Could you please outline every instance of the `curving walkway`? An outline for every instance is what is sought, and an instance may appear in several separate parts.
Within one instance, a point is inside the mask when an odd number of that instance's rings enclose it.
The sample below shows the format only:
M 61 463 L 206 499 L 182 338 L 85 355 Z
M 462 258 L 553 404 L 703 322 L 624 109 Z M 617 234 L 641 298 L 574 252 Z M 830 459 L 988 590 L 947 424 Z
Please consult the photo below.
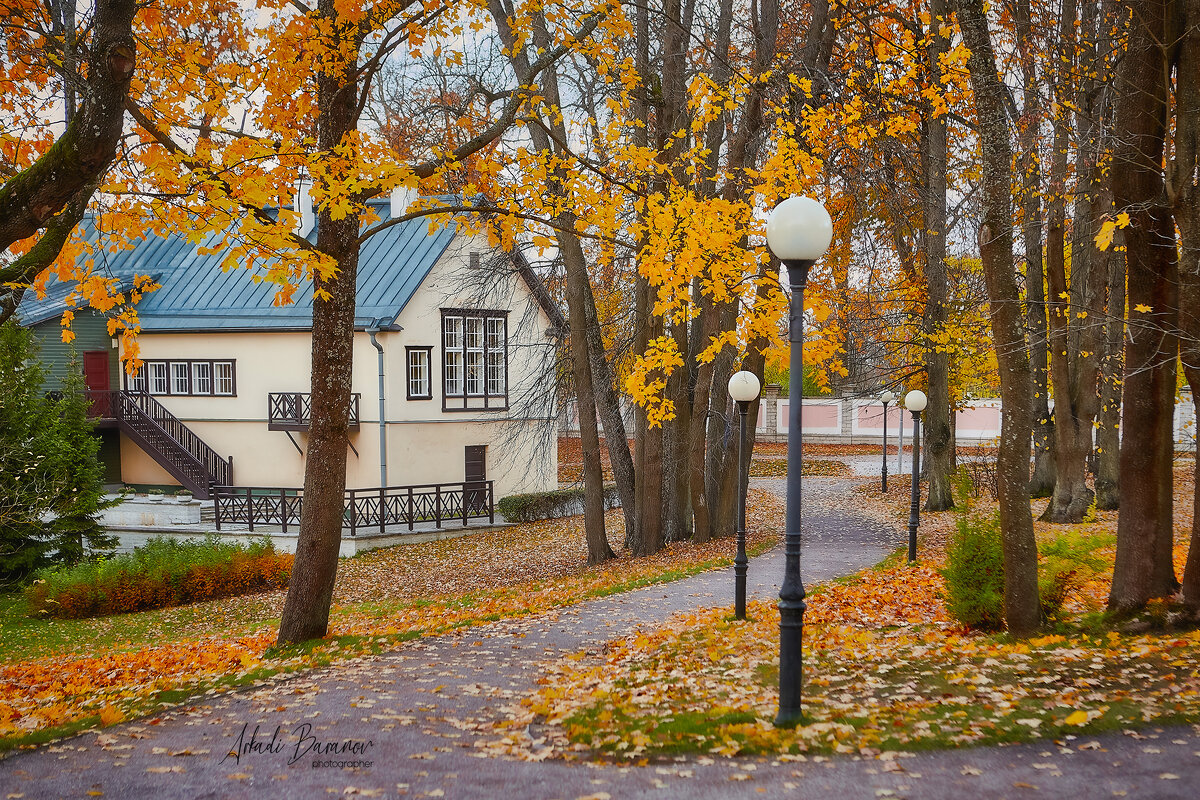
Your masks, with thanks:
M 732 603 L 732 568 L 516 621 L 507 621 L 416 642 L 398 651 L 232 694 L 211 696 L 150 721 L 126 723 L 0 761 L 0 784 L 6 797 L 63 797 L 184 798 L 330 797 L 337 796 L 566 799 L 592 796 L 617 798 L 838 797 L 960 798 L 969 792 L 984 797 L 1029 797 L 1051 793 L 1074 798 L 1111 797 L 1117 792 L 1153 798 L 1194 798 L 1200 773 L 1199 743 L 1190 728 L 1142 733 L 1153 740 L 1116 735 L 1071 742 L 933 753 L 887 762 L 849 757 L 784 763 L 767 759 L 688 759 L 638 767 L 559 761 L 528 762 L 491 757 L 481 750 L 480 720 L 502 719 L 503 707 L 534 686 L 544 662 L 632 632 L 640 624 L 660 622 L 676 611 Z M 806 481 L 804 576 L 808 584 L 869 566 L 900 544 L 900 535 L 837 507 L 843 480 L 815 478 Z M 784 568 L 781 546 L 751 562 L 748 585 L 753 597 L 775 597 Z M 361 753 L 297 756 L 297 746 L 354 741 Z M 344 768 L 327 762 L 370 761 L 370 767 Z M 782 480 L 755 481 L 782 494 Z M 237 760 L 223 756 L 240 745 Z

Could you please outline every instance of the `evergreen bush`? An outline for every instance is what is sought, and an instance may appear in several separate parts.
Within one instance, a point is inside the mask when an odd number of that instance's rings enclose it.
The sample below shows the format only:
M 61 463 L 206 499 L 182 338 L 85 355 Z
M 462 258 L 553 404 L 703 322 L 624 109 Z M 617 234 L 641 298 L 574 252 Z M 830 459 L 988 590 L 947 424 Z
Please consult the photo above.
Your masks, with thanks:
M 499 499 L 495 510 L 511 522 L 529 522 L 575 515 L 583 513 L 584 491 L 582 487 L 572 488 L 522 494 L 512 495 Z M 617 508 L 620 504 L 619 496 L 615 487 L 605 487 L 605 509 Z
M 978 515 L 972 512 L 970 505 L 971 485 L 969 474 L 960 470 L 955 482 L 959 510 L 956 529 L 949 542 L 943 575 L 946 583 L 946 608 L 954 618 L 969 628 L 991 631 L 1003 629 L 1004 624 L 1003 592 L 1004 588 L 1004 570 L 1001 532 L 997 515 Z
M 73 361 L 61 392 L 46 393 L 46 370 L 39 361 L 32 333 L 10 320 L 0 326 L 0 587 L 21 582 L 36 570 L 48 565 L 76 563 L 91 552 L 110 549 L 116 543 L 99 525 L 98 512 L 112 504 L 103 496 L 103 471 L 97 457 L 99 444 L 87 415 L 89 410 L 80 367 Z

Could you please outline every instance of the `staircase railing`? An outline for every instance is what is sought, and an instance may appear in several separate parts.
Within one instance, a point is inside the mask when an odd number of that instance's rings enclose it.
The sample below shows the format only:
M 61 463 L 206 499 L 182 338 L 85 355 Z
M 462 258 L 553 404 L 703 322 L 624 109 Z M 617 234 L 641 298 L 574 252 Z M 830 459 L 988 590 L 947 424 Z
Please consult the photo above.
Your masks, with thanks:
M 232 478 L 232 458 L 227 459 L 221 456 L 153 397 L 144 393 L 125 391 L 89 392 L 94 404 L 116 419 L 122 431 L 186 487 L 196 493 L 197 497 L 208 498 L 212 485 L 228 485 Z

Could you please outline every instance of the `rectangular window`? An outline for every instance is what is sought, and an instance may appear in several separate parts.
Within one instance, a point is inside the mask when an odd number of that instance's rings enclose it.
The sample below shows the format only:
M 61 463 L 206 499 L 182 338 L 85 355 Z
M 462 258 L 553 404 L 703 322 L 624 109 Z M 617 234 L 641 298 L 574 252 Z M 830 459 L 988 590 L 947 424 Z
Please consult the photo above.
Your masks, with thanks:
M 190 389 L 190 366 L 189 362 L 183 361 L 170 362 L 171 384 L 171 394 L 178 395 L 188 395 L 192 393 Z
M 443 406 L 444 410 L 507 409 L 507 312 L 463 310 L 443 310 Z
M 214 363 L 215 377 L 215 389 L 214 394 L 219 395 L 231 396 L 235 394 L 234 362 L 230 361 L 219 361 Z
M 175 360 L 145 360 L 140 374 L 127 378 L 127 387 L 133 391 L 147 391 L 153 395 L 192 396 L 236 395 L 234 361 L 192 360 Z
M 428 399 L 432 397 L 430 375 L 431 347 L 407 347 L 406 351 L 407 355 L 407 393 L 408 399 Z
M 213 393 L 212 384 L 212 366 L 211 362 L 204 362 L 198 361 L 192 363 L 191 368 L 192 390 L 195 395 L 209 395 Z
M 168 372 L 168 362 L 162 361 L 152 361 L 145 364 L 147 371 L 147 377 L 149 384 L 149 393 L 156 395 L 165 395 L 169 393 Z

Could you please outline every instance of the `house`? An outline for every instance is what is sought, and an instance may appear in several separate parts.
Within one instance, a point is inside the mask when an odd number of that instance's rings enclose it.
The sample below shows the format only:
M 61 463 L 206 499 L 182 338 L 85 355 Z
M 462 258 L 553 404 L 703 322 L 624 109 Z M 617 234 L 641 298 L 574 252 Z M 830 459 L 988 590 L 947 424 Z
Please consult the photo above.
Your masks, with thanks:
M 358 269 L 347 487 L 357 489 L 452 483 L 489 484 L 493 497 L 557 487 L 554 372 L 563 317 L 526 261 L 490 249 L 484 237 L 468 235 L 453 225 L 433 229 L 425 219 L 415 219 L 386 228 L 363 242 Z M 275 306 L 275 285 L 255 280 L 252 270 L 219 268 L 228 251 L 204 252 L 221 240 L 216 235 L 196 245 L 174 235 L 144 239 L 131 249 L 95 256 L 112 276 L 153 275 L 162 286 L 139 302 L 141 371 L 132 377 L 119 368 L 119 340 L 109 337 L 101 314 L 79 312 L 75 319 L 76 342 L 114 477 L 129 485 L 182 486 L 205 498 L 213 485 L 259 487 L 267 494 L 303 486 L 309 421 L 311 293 L 301 286 L 292 305 Z M 56 340 L 67 288 L 52 283 L 44 299 L 29 292 L 17 313 L 38 334 L 54 373 L 66 360 Z M 385 222 L 393 206 L 386 199 L 371 205 Z M 96 236 L 93 220 L 84 233 Z

